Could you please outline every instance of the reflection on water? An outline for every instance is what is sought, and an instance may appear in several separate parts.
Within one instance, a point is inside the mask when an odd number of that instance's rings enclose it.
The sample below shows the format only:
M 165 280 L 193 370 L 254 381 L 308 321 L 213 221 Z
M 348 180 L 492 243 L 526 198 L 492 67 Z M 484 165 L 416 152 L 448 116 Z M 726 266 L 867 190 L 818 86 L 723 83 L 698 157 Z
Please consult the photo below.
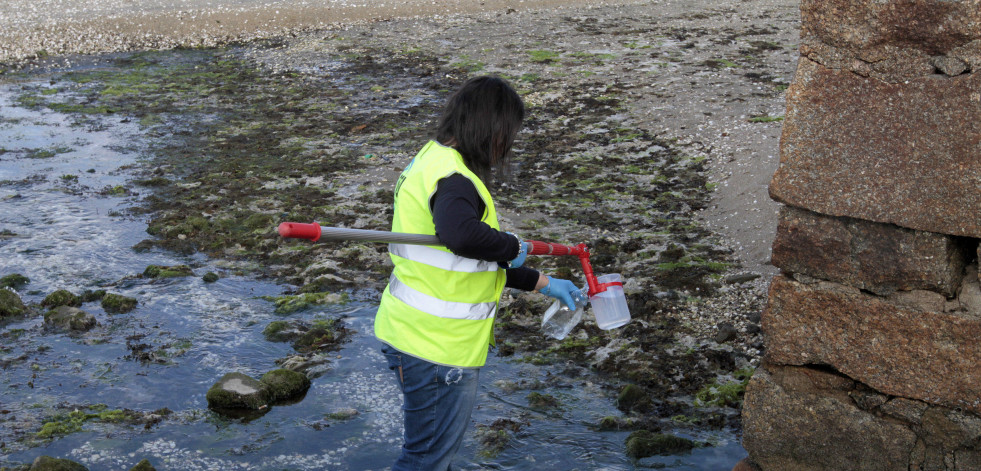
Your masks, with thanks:
M 224 419 L 208 410 L 204 393 L 223 374 L 236 370 L 257 377 L 276 367 L 275 361 L 292 353 L 289 344 L 267 342 L 260 332 L 270 321 L 282 318 L 260 296 L 281 294 L 286 287 L 235 275 L 224 262 L 157 251 L 137 252 L 131 247 L 146 237 L 144 222 L 124 215 L 124 209 L 137 204 L 145 188 L 126 186 L 130 170 L 143 157 L 138 126 L 117 117 L 80 125 L 71 117 L 44 110 L 27 110 L 13 105 L 18 86 L 6 84 L 0 92 L 0 256 L 0 276 L 18 272 L 32 279 L 19 293 L 25 302 L 36 303 L 58 288 L 75 292 L 102 289 L 138 299 L 138 308 L 126 314 L 107 314 L 96 301 L 81 306 L 98 319 L 98 328 L 76 337 L 45 331 L 40 316 L 0 324 L 0 364 L 5 365 L 0 383 L 0 443 L 4 443 L 0 466 L 31 462 L 39 454 L 70 458 L 95 469 L 127 469 L 145 457 L 159 469 L 184 470 L 240 469 L 245 470 L 386 470 L 397 454 L 401 441 L 401 397 L 370 330 L 375 306 L 359 302 L 298 313 L 294 317 L 339 316 L 355 333 L 342 350 L 331 353 L 329 372 L 314 379 L 312 388 L 300 403 L 276 406 L 254 421 Z M 463 469 L 634 469 L 636 465 L 623 455 L 625 432 L 598 432 L 589 427 L 603 417 L 616 414 L 609 392 L 580 371 L 571 376 L 563 366 L 542 366 L 503 361 L 492 354 L 482 376 L 481 398 L 473 419 L 476 426 L 505 417 L 525 424 L 498 456 L 481 457 L 474 427 L 459 458 Z M 47 441 L 34 436 L 57 413 L 96 404 L 145 412 L 166 408 L 174 412 L 152 427 L 87 422 L 81 431 Z M 716 444 L 683 457 L 663 457 L 646 462 L 672 469 L 726 469 L 744 453 L 732 434 L 715 432 L 691 438 Z M 546 383 L 541 391 L 560 399 L 560 411 L 543 414 L 522 406 L 529 391 L 498 388 L 501 379 Z M 136 277 L 149 265 L 190 265 L 197 276 L 162 280 Z M 140 362 L 131 355 L 136 343 L 159 361 Z M 210 270 L 224 275 L 217 283 L 205 283 L 200 277 Z M 331 412 L 356 410 L 346 419 L 330 419 Z

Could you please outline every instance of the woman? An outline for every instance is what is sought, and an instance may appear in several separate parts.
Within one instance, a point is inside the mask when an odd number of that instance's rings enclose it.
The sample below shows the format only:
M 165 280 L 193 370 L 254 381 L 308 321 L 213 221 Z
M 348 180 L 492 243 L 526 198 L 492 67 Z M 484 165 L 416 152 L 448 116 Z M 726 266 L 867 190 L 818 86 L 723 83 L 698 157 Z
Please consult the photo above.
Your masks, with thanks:
M 404 170 L 395 187 L 393 232 L 435 234 L 446 248 L 397 244 L 389 245 L 394 267 L 389 285 L 384 291 L 375 322 L 375 334 L 385 345 L 382 349 L 397 377 L 404 396 L 405 443 L 392 471 L 414 470 L 439 471 L 450 469 L 450 462 L 462 442 L 476 397 L 479 368 L 485 364 L 489 344 L 493 345 L 493 321 L 504 287 L 538 291 L 557 299 L 574 309 L 573 297 L 582 295 L 572 282 L 543 275 L 522 265 L 530 245 L 513 234 L 500 231 L 494 202 L 484 182 L 489 182 L 492 168 L 503 169 L 508 167 L 512 144 L 524 118 L 524 104 L 508 82 L 494 77 L 471 78 L 449 100 L 438 124 L 436 141 L 429 141 Z

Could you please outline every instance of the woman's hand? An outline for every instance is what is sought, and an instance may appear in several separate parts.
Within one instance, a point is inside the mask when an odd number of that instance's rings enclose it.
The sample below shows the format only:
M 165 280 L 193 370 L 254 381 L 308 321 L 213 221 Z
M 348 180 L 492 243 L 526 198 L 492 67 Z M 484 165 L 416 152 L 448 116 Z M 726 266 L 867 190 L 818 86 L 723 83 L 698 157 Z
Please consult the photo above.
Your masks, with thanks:
M 541 283 L 541 278 L 546 278 L 546 282 L 544 286 L 538 289 L 539 292 L 548 296 L 559 300 L 571 310 L 576 310 L 576 300 L 584 301 L 584 297 L 580 289 L 572 281 L 550 277 L 540 277 L 539 286 Z

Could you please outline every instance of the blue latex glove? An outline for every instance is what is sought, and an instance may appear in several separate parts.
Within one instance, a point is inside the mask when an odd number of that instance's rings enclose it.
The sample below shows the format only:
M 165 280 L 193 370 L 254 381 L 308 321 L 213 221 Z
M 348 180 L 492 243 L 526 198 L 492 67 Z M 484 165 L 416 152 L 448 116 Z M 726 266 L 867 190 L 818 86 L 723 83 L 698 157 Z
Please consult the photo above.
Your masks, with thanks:
M 530 243 L 523 241 L 519 241 L 520 246 L 518 255 L 514 259 L 509 262 L 508 268 L 516 268 L 521 267 L 524 262 L 531 247 Z
M 548 284 L 538 291 L 547 296 L 557 299 L 564 304 L 571 310 L 576 310 L 576 300 L 584 301 L 584 297 L 580 289 L 572 282 L 568 280 L 555 278 L 548 276 Z

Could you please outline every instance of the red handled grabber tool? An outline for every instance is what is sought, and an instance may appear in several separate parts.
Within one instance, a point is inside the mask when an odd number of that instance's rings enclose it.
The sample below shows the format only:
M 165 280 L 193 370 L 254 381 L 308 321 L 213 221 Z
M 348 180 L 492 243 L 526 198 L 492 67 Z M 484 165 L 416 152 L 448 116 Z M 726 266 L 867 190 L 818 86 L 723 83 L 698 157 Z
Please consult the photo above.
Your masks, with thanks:
M 278 226 L 279 233 L 282 237 L 307 239 L 312 241 L 325 240 L 353 240 L 371 242 L 396 243 L 416 245 L 445 246 L 436 236 L 429 235 L 331 227 L 323 227 L 316 223 L 306 223 L 284 222 Z M 574 256 L 579 258 L 589 288 L 587 294 L 591 297 L 606 290 L 611 286 L 622 286 L 622 282 L 599 283 L 594 273 L 589 260 L 590 253 L 588 247 L 582 243 L 572 246 L 553 243 L 529 240 L 531 247 L 527 255 Z

